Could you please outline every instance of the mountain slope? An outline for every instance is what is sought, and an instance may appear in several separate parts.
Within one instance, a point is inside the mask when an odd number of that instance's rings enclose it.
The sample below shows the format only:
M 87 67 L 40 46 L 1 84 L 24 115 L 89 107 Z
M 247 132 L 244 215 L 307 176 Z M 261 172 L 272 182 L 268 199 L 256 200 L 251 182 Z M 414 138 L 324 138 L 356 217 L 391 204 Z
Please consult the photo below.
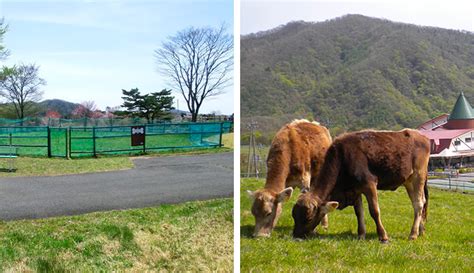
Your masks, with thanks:
M 275 125 L 294 117 L 312 117 L 339 131 L 369 128 L 397 129 L 404 127 L 413 127 L 430 118 L 450 111 L 460 91 L 464 91 L 467 99 L 474 102 L 474 34 L 465 32 L 398 23 L 357 15 L 348 15 L 321 23 L 292 22 L 273 30 L 244 36 L 241 40 L 241 110 L 243 123 L 250 119 L 265 120 L 264 130 L 276 130 Z
M 38 103 L 40 108 L 44 109 L 38 114 L 43 115 L 49 110 L 55 111 L 59 113 L 62 117 L 70 117 L 71 113 L 78 105 L 77 103 L 74 103 L 58 99 L 51 99 L 49 100 L 45 100 Z

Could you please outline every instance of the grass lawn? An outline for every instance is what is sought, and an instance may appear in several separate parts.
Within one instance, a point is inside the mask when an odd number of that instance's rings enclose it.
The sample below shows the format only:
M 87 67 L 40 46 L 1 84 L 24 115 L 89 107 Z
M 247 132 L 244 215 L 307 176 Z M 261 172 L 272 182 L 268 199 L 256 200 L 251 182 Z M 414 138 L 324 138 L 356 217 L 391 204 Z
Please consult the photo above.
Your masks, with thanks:
M 50 272 L 65 272 L 131 271 L 138 272 L 163 270 L 176 272 L 191 271 L 233 271 L 233 199 L 217 199 L 215 200 L 190 202 L 176 205 L 165 205 L 151 208 L 91 213 L 85 215 L 21 221 L 0 222 L 0 271 L 21 272 L 29 271 Z
M 222 141 L 223 147 L 229 148 L 232 149 L 234 148 L 234 133 L 227 133 L 222 135 Z
M 21 156 L 15 159 L 15 166 L 17 170 L 14 172 L 8 172 L 4 170 L 8 165 L 7 159 L 0 159 L 2 171 L 0 173 L 0 177 L 31 176 L 47 176 L 84 173 L 98 172 L 120 170 L 133 168 L 133 163 L 129 157 L 113 157 L 91 158 L 73 159 L 69 160 L 61 158 L 46 158 L 42 157 L 38 158 L 32 157 L 25 157 Z
M 398 272 L 402 271 L 417 272 L 435 271 L 446 272 L 474 272 L 474 195 L 450 192 L 430 188 L 429 211 L 425 235 L 414 241 L 409 241 L 408 238 L 413 220 L 413 209 L 405 190 L 401 188 L 395 192 L 379 191 L 379 197 L 382 220 L 390 238 L 390 243 L 385 245 L 378 242 L 374 223 L 369 213 L 365 202 L 365 220 L 367 227 L 367 239 L 363 241 L 357 240 L 357 223 L 355 214 L 351 207 L 333 212 L 329 217 L 329 230 L 325 231 L 318 227 L 319 235 L 315 238 L 301 242 L 293 241 L 291 235 L 293 224 L 291 210 L 299 192 L 295 192 L 291 200 L 284 205 L 282 216 L 270 238 L 254 239 L 250 237 L 253 231 L 254 219 L 250 211 L 251 202 L 244 190 L 262 188 L 265 180 L 249 179 L 241 179 L 241 272 L 266 272 L 279 271 L 306 272 Z

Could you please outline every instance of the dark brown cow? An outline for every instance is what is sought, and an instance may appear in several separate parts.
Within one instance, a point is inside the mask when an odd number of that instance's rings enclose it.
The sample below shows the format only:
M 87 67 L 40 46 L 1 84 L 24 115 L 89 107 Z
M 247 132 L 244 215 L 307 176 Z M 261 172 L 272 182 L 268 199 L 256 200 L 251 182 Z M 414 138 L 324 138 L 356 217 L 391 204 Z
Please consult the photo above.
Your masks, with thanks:
M 254 199 L 252 209 L 252 213 L 255 217 L 256 222 L 255 227 L 254 236 L 263 236 L 268 237 L 276 224 L 281 212 L 282 206 L 282 202 L 287 200 L 291 197 L 294 187 L 298 187 L 302 189 L 309 189 L 311 177 L 317 175 L 322 164 L 327 149 L 331 143 L 331 139 L 328 129 L 315 122 L 310 122 L 306 120 L 296 120 L 281 128 L 274 138 L 271 145 L 267 159 L 267 177 L 265 187 L 254 192 L 248 191 L 249 195 Z
M 430 141 L 415 130 L 406 129 L 398 132 L 382 131 L 363 131 L 345 134 L 335 139 L 327 152 L 324 164 L 318 177 L 313 178 L 310 191 L 300 195 L 292 213 L 295 223 L 293 234 L 295 238 L 304 238 L 311 233 L 325 215 L 337 208 L 342 209 L 348 206 L 353 206 L 358 220 L 358 230 L 359 238 L 365 238 L 365 228 L 361 194 L 365 195 L 368 202 L 370 213 L 376 224 L 378 236 L 381 242 L 388 242 L 388 237 L 381 221 L 377 195 L 377 190 L 396 190 L 399 186 L 404 185 L 412 202 L 415 214 L 413 225 L 409 239 L 415 239 L 423 232 L 427 214 L 428 194 L 426 182 L 430 148 Z

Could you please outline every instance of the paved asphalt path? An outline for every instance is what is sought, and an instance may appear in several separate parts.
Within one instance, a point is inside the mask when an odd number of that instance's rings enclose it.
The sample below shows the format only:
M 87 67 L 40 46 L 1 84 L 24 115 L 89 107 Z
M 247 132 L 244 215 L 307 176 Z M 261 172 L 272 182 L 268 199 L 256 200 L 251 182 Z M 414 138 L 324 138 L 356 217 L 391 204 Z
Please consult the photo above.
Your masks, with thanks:
M 233 153 L 213 154 L 182 156 L 171 156 L 147 158 L 139 158 L 134 160 L 135 168 L 128 170 L 86 174 L 43 177 L 32 177 L 0 178 L 0 219 L 5 220 L 40 218 L 64 215 L 71 215 L 97 211 L 145 207 L 166 203 L 176 203 L 194 200 L 201 200 L 222 197 L 231 197 L 233 193 Z

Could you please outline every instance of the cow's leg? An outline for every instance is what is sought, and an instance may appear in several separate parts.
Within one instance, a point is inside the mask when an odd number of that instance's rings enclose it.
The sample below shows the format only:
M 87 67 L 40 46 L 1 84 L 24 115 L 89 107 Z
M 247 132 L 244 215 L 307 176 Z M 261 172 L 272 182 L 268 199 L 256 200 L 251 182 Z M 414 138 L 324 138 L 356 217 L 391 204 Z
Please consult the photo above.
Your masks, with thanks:
M 301 192 L 305 192 L 309 191 L 310 187 L 311 177 L 311 173 L 312 172 L 304 170 L 306 171 L 303 171 L 301 181 L 302 186 L 301 187 Z
M 376 183 L 373 183 L 369 182 L 368 184 L 368 188 L 364 193 L 368 202 L 369 207 L 369 211 L 371 215 L 375 222 L 377 228 L 377 232 L 379 239 L 382 243 L 387 243 L 388 241 L 388 237 L 386 232 L 383 226 L 380 215 L 380 211 L 378 203 L 378 197 L 377 192 Z
M 329 224 L 328 220 L 328 216 L 329 215 L 325 214 L 321 221 L 321 225 L 324 230 L 328 230 L 328 226 Z
M 355 204 L 354 205 L 354 210 L 357 217 L 358 227 L 358 235 L 359 239 L 365 239 L 366 231 L 365 223 L 364 218 L 364 211 L 363 206 L 362 197 L 363 196 L 359 195 L 356 200 Z
M 420 175 L 415 173 L 409 179 L 405 185 L 408 194 L 411 200 L 414 211 L 414 220 L 409 239 L 413 240 L 417 238 L 419 234 L 423 233 L 424 227 L 422 221 L 423 208 L 426 201 L 424 194 L 424 179 Z

